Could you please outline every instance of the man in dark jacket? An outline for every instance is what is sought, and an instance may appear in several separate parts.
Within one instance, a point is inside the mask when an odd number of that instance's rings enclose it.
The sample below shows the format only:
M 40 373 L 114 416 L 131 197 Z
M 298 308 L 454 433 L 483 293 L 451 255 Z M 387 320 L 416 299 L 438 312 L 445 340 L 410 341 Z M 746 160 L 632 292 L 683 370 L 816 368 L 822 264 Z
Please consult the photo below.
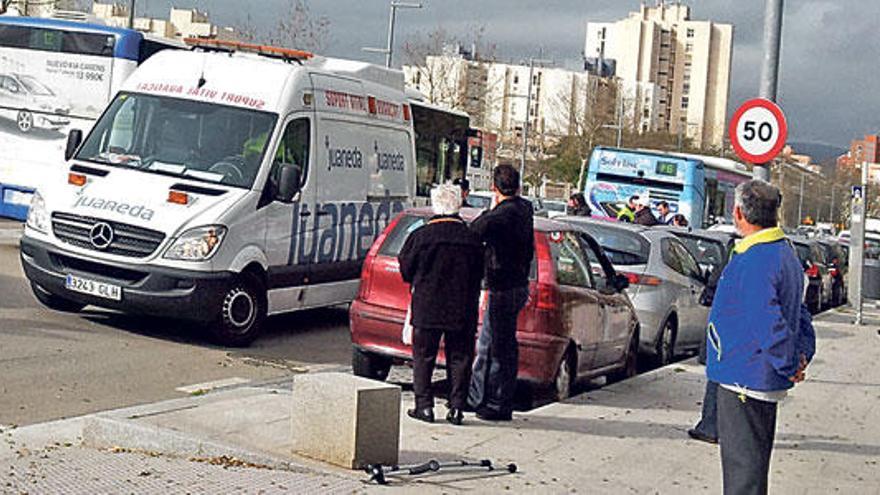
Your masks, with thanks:
M 590 217 L 592 213 L 591 209 L 587 203 L 583 193 L 577 192 L 570 195 L 568 203 L 568 214 L 574 216 L 581 216 Z
M 486 245 L 486 274 L 489 292 L 488 307 L 483 319 L 483 326 L 478 343 L 468 400 L 480 419 L 500 421 L 512 419 L 512 408 L 518 368 L 518 345 L 516 337 L 517 316 L 528 300 L 529 273 L 534 254 L 533 205 L 519 196 L 519 173 L 511 165 L 500 165 L 493 170 L 494 206 L 475 220 L 470 227 Z
M 431 381 L 441 338 L 444 338 L 448 378 L 451 385 L 450 408 L 446 418 L 452 424 L 461 425 L 469 387 L 478 315 L 479 296 L 483 270 L 483 248 L 481 242 L 458 215 L 462 199 L 459 186 L 441 185 L 431 190 L 432 206 L 435 216 L 409 236 L 398 257 L 402 279 L 412 285 L 413 364 L 414 374 L 413 382 L 416 404 L 415 408 L 408 411 L 409 416 L 422 421 L 434 422 Z
M 646 226 L 654 226 L 659 224 L 650 207 L 650 198 L 646 195 L 641 195 L 636 202 L 636 209 L 633 223 Z

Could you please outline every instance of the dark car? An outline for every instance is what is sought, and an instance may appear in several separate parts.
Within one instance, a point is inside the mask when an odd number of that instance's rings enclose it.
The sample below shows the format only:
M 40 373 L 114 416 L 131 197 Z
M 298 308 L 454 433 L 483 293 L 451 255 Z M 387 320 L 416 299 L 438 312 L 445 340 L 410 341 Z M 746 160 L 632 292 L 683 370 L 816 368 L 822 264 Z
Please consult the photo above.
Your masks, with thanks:
M 639 325 L 636 313 L 625 291 L 628 284 L 626 277 L 618 275 L 597 242 L 591 236 L 568 225 L 536 217 L 534 223 L 535 258 L 532 265 L 529 302 L 518 317 L 517 337 L 519 344 L 519 380 L 543 386 L 554 386 L 557 399 L 568 398 L 575 380 L 605 375 L 612 379 L 622 379 L 636 374 L 639 337 Z M 400 214 L 374 243 L 365 261 L 359 293 L 350 310 L 353 368 L 356 375 L 385 380 L 394 361 L 412 360 L 412 348 L 402 341 L 401 334 L 410 301 L 409 286 L 401 280 L 397 256 L 408 235 L 426 222 L 431 215 L 430 208 L 410 209 Z M 461 214 L 466 221 L 474 219 L 481 211 L 466 208 Z M 441 353 L 437 360 L 444 364 L 445 356 Z
M 740 238 L 739 234 L 714 230 L 688 229 L 669 227 L 669 231 L 681 240 L 696 259 L 700 266 L 710 274 L 718 270 L 723 270 L 729 260 L 736 242 Z
M 832 285 L 832 275 L 826 263 L 824 251 L 816 240 L 799 237 L 792 237 L 791 239 L 808 279 L 805 297 L 805 302 L 812 314 L 820 313 L 831 299 Z

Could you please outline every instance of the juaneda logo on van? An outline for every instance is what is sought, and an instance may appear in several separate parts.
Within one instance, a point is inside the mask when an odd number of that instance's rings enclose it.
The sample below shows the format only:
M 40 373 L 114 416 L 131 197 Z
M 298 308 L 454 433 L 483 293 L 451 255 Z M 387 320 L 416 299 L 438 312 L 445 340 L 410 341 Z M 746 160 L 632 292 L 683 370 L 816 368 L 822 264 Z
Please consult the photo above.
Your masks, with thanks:
M 105 211 L 112 211 L 122 215 L 126 215 L 148 221 L 152 219 L 154 211 L 142 205 L 133 205 L 128 203 L 81 195 L 76 200 L 73 206 L 75 208 L 87 208 Z

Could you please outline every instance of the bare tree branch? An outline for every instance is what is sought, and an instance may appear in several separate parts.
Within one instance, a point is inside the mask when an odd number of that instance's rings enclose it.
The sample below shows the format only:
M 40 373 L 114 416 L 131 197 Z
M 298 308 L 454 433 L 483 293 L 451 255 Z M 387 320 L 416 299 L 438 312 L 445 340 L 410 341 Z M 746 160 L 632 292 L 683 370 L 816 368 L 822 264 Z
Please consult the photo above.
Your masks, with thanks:
M 247 13 L 245 21 L 236 26 L 236 31 L 243 40 L 311 51 L 320 52 L 326 47 L 329 37 L 330 20 L 325 16 L 315 17 L 310 10 L 308 0 L 288 0 L 274 28 L 266 32 L 256 27 L 250 13 Z

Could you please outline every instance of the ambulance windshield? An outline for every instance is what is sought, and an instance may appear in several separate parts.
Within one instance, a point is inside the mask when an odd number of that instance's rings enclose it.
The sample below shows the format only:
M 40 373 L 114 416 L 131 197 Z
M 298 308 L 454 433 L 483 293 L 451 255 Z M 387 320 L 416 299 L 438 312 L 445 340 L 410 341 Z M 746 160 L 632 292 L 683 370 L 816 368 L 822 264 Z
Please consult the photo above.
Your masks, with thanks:
M 140 94 L 121 93 L 114 100 L 81 147 L 76 157 L 80 160 L 215 183 L 247 188 L 251 187 L 256 177 L 277 118 L 274 114 L 234 107 L 182 99 Z

